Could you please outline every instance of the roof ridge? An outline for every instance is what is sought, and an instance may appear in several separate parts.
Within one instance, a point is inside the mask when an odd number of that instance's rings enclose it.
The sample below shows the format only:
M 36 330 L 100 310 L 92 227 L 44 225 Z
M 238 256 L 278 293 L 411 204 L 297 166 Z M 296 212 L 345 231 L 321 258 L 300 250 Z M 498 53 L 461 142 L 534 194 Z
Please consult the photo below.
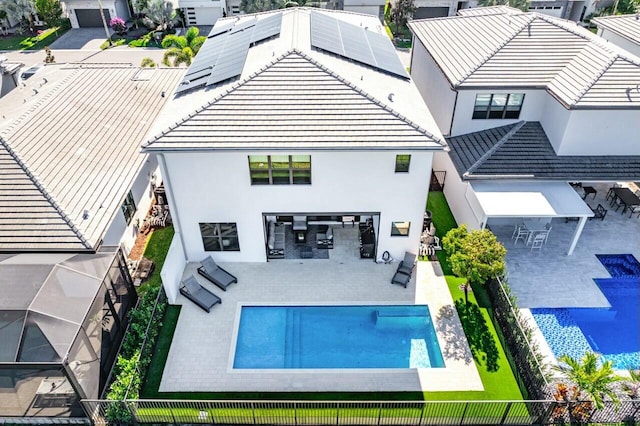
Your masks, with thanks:
M 295 54 L 303 58 L 329 75 L 347 86 L 386 111 L 415 129 L 416 130 L 442 146 L 446 146 L 445 142 L 421 127 L 406 117 L 399 113 L 369 94 L 327 68 L 296 48 L 292 48 L 269 63 L 244 79 L 238 82 L 228 89 L 171 126 L 150 140 L 141 147 L 146 148 L 150 146 L 160 138 L 181 125 L 191 118 L 233 92 L 287 57 Z
M 406 123 L 424 135 L 429 137 L 444 147 L 447 144 L 442 140 L 441 140 L 408 118 L 391 108 L 387 105 L 339 75 L 329 69 L 304 53 L 294 48 L 294 51 L 311 63 L 318 67 L 323 71 L 349 87 L 365 98 L 373 102 L 380 107 Z
M 501 43 L 491 52 L 481 60 L 479 64 L 469 71 L 455 83 L 456 86 L 461 84 L 470 76 L 474 73 L 481 67 L 485 64 L 494 56 L 504 47 L 518 35 L 528 26 L 535 20 L 535 15 L 532 14 L 532 16 L 530 16 L 525 20 L 523 25 L 509 37 Z M 480 15 L 483 16 L 501 16 L 502 14 L 498 15 Z M 509 15 L 512 16 L 519 16 L 517 15 Z M 473 17 L 479 17 L 478 15 Z
M 462 177 L 468 176 L 474 171 L 486 160 L 491 156 L 501 147 L 516 133 L 526 124 L 526 121 L 520 121 L 515 123 L 514 127 L 510 130 L 497 142 L 488 150 L 473 164 L 466 170 Z
M 86 248 L 91 249 L 93 248 L 64 211 L 39 181 L 31 172 L 25 164 L 10 146 L 4 138 L 0 136 L 0 145 L 2 145 L 12 158 L 24 172 L 41 194 L 60 215 L 63 220 L 76 235 L 80 241 Z

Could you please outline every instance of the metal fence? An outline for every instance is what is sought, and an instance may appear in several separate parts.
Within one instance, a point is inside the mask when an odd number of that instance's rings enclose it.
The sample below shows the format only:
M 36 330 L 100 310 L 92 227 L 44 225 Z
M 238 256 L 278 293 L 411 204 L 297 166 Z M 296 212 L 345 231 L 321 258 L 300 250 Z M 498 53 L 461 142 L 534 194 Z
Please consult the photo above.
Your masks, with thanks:
M 96 425 L 110 424 L 106 415 L 110 405 L 118 404 L 117 410 L 127 410 L 131 416 L 130 424 L 165 424 L 170 425 L 199 424 L 252 425 L 421 425 L 429 426 L 468 425 L 546 425 L 603 423 L 622 424 L 636 424 L 640 419 L 640 401 L 623 401 L 617 406 L 608 401 L 604 408 L 596 410 L 589 402 L 563 403 L 552 401 L 427 401 L 405 402 L 287 401 L 190 401 L 162 400 L 108 401 L 85 400 L 81 403 Z
M 547 387 L 547 382 L 542 368 L 531 347 L 531 343 L 527 333 L 520 322 L 519 317 L 501 280 L 497 278 L 488 282 L 486 287 L 494 307 L 490 311 L 491 319 L 495 324 L 502 344 L 513 370 L 522 394 L 531 399 L 542 400 L 548 398 L 544 391 Z

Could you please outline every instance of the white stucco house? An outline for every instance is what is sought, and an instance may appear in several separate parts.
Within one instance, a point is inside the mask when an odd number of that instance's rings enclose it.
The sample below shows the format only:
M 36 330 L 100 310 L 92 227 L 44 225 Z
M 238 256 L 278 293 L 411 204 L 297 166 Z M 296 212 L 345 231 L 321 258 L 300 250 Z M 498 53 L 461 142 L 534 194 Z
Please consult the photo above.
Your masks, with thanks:
M 433 170 L 446 171 L 445 193 L 457 221 L 477 229 L 504 221 L 526 218 L 580 218 L 573 239 L 567 243 L 568 254 L 572 252 L 587 218 L 594 215 L 592 210 L 570 186 L 568 182 L 611 182 L 639 180 L 640 170 L 640 60 L 572 22 L 535 13 L 513 13 L 509 12 L 413 21 L 409 25 L 414 35 L 411 68 L 412 77 L 427 103 L 442 133 L 447 136 L 450 152 L 435 154 Z
M 103 27 L 104 23 L 100 11 L 99 1 L 95 0 L 62 0 L 62 4 L 67 17 L 70 19 L 72 28 Z M 126 21 L 131 15 L 130 7 L 127 0 L 106 0 L 101 2 L 105 21 L 108 26 L 111 18 L 120 17 Z
M 446 146 L 434 120 L 398 57 L 376 16 L 303 8 L 294 8 L 219 21 L 206 42 L 162 116 L 174 123 L 144 145 L 143 151 L 159 157 L 176 233 L 163 270 L 163 281 L 170 299 L 175 298 L 186 262 L 198 262 L 209 255 L 222 262 L 255 262 L 278 261 L 297 249 L 292 238 L 300 238 L 315 249 L 315 226 L 366 227 L 369 241 L 362 241 L 361 254 L 369 262 L 380 258 L 386 250 L 395 258 L 418 248 L 429 184 L 433 154 Z M 302 233 L 294 233 L 296 224 L 302 227 Z
M 627 15 L 615 15 L 599 17 L 592 20 L 598 27 L 598 35 L 608 41 L 632 53 L 637 56 L 640 56 L 640 13 Z

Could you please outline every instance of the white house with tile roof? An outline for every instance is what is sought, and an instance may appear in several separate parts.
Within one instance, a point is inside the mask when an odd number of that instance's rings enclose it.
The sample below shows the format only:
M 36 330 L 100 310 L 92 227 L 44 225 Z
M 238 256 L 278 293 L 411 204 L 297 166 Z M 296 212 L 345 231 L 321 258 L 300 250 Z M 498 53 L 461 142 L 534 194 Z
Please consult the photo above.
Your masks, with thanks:
M 634 14 L 604 16 L 592 19 L 592 22 L 596 24 L 598 28 L 598 35 L 608 41 L 632 53 L 637 56 L 640 56 L 640 13 Z
M 397 259 L 406 251 L 417 252 L 434 153 L 446 148 L 437 126 L 396 54 L 378 19 L 368 15 L 297 8 L 220 21 L 211 34 L 231 23 L 227 31 L 209 38 L 200 53 L 202 65 L 195 60 L 164 115 L 176 123 L 148 142 L 142 150 L 159 156 L 177 235 L 168 258 L 175 264 L 173 280 L 164 274 L 168 293 L 173 298 L 186 262 L 197 262 L 209 255 L 222 262 L 265 262 L 269 257 L 269 221 L 290 221 L 293 216 L 305 216 L 307 221 L 342 226 L 342 219 L 350 223 L 371 221 L 376 234 L 369 260 L 379 259 L 386 250 Z M 238 56 L 244 45 L 239 36 L 255 39 L 263 19 L 274 21 L 270 36 L 245 47 L 246 58 Z M 225 57 L 224 43 L 234 46 L 230 62 Z M 332 38 L 341 32 L 351 34 L 343 47 L 343 40 Z M 352 48 L 366 49 L 371 54 L 349 59 L 360 53 Z M 205 61 L 214 61 L 212 68 Z
M 619 181 L 638 180 L 640 172 L 640 59 L 571 22 L 535 13 L 495 12 L 412 22 L 408 25 L 414 34 L 411 68 L 412 77 L 428 105 L 442 133 L 447 135 L 451 152 L 434 156 L 434 170 L 446 171 L 445 192 L 457 221 L 475 228 L 485 227 L 491 217 L 515 218 L 530 217 L 582 217 L 573 240 L 567 243 L 571 253 L 586 219 L 594 214 L 567 183 L 573 181 Z M 519 192 L 529 194 L 523 198 L 513 195 Z

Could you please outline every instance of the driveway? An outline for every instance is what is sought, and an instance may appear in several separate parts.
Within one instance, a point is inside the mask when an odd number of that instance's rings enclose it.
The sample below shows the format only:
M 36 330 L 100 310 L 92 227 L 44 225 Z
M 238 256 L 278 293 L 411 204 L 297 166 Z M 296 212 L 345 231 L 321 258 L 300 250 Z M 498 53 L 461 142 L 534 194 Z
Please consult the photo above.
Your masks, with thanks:
M 55 50 L 79 49 L 88 50 L 100 50 L 100 45 L 106 40 L 106 36 L 104 28 L 81 28 L 77 29 L 71 29 L 51 44 L 50 49 Z

